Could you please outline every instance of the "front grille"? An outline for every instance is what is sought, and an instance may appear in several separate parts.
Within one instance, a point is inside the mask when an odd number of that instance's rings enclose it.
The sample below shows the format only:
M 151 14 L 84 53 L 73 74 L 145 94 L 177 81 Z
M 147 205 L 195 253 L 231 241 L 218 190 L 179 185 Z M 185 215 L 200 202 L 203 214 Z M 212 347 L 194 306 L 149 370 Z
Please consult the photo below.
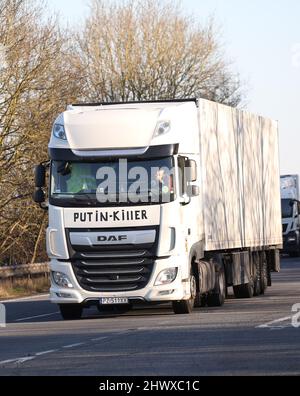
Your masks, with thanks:
M 143 227 L 145 228 L 127 229 L 119 229 L 118 231 L 126 233 L 135 230 L 137 236 L 144 232 L 155 230 L 155 241 L 135 244 L 120 244 L 112 245 L 84 244 L 81 242 L 86 242 L 85 235 L 91 235 L 97 232 L 103 232 L 103 230 L 90 229 L 82 230 L 77 229 L 73 230 L 69 229 L 66 233 L 70 257 L 74 273 L 80 286 L 86 291 L 95 292 L 122 292 L 139 290 L 145 287 L 149 283 L 154 266 L 155 258 L 156 258 L 159 233 L 158 227 Z M 82 238 L 74 238 L 78 244 L 72 244 L 70 234 L 79 233 Z M 105 231 L 112 234 L 117 230 L 113 229 L 109 229 Z
M 80 286 L 87 291 L 96 292 L 111 292 L 132 291 L 144 288 L 148 284 L 153 269 L 154 261 L 153 259 L 139 257 L 137 258 L 119 258 L 84 259 L 76 260 L 72 262 L 73 269 Z M 117 252 L 106 252 L 106 256 L 112 257 L 117 256 Z

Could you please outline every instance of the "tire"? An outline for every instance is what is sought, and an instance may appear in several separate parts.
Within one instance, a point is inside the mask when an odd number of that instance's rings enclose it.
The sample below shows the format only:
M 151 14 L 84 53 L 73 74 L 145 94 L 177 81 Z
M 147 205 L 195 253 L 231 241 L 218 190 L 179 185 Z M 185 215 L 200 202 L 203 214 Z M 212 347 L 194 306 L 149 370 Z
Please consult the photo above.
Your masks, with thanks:
M 251 282 L 246 284 L 235 286 L 233 287 L 234 293 L 235 298 L 240 299 L 249 299 L 253 297 L 254 295 L 254 285 L 253 281 Z
M 202 295 L 198 293 L 197 293 L 194 304 L 194 307 L 197 308 L 206 307 L 207 303 L 207 295 Z
M 60 304 L 59 307 L 61 314 L 64 320 L 77 320 L 81 319 L 83 310 L 83 307 L 79 304 Z
M 253 296 L 257 296 L 261 295 L 261 280 L 259 275 L 257 273 L 255 277 L 254 276 L 254 280 L 253 284 L 254 284 Z
M 267 264 L 264 252 L 262 255 L 261 263 L 261 267 L 260 286 L 260 294 L 263 295 L 267 289 L 268 285 L 268 281 Z
M 259 296 L 261 293 L 261 266 L 259 257 L 255 252 L 252 257 L 253 260 L 255 260 L 255 273 L 253 283 L 254 288 L 253 295 L 255 296 Z
M 177 301 L 172 302 L 173 310 L 175 314 L 191 314 L 193 310 L 197 294 L 196 278 L 194 274 L 191 274 L 190 279 L 190 284 L 191 296 L 189 300 L 185 300 Z
M 207 299 L 207 303 L 208 307 L 219 307 L 223 306 L 226 298 L 226 284 L 224 267 L 221 267 L 219 271 L 217 272 L 216 273 L 216 282 L 214 290 L 210 293 L 208 294 Z

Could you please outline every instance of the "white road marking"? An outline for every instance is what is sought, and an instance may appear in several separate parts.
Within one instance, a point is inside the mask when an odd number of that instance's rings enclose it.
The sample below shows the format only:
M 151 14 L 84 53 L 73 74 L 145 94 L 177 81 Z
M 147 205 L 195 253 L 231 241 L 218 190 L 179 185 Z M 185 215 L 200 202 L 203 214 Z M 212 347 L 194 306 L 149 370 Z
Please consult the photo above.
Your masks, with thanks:
M 0 361 L 0 366 L 3 365 L 15 362 L 17 359 L 9 359 L 11 360 Z
M 124 335 L 129 334 L 133 331 L 139 330 L 137 329 L 127 329 L 129 330 L 125 330 L 115 333 L 113 333 L 112 336 Z
M 68 349 L 73 348 L 84 345 L 87 343 L 85 342 L 81 342 L 83 343 L 79 343 L 63 346 L 62 348 Z
M 3 365 L 14 363 L 15 364 L 21 364 L 34 359 L 41 356 L 57 352 L 61 349 L 69 349 L 82 346 L 87 344 L 91 342 L 104 340 L 110 338 L 107 336 L 103 337 L 100 337 L 92 339 L 87 340 L 89 341 L 67 345 L 60 347 L 57 349 L 49 350 L 36 353 L 32 356 L 28 357 L 11 359 L 3 361 L 0 362 L 0 366 Z M 128 331 L 124 331 L 117 333 L 113 334 L 116 335 L 125 334 L 131 332 L 127 330 Z
M 37 295 L 26 297 L 14 299 L 2 300 L 0 302 L 3 303 L 19 302 L 24 301 L 36 300 L 42 299 L 46 297 L 49 298 L 49 294 L 41 294 Z
M 266 323 L 258 326 L 255 328 L 267 328 L 272 327 L 272 325 L 290 320 L 290 321 L 292 320 L 292 316 L 287 316 L 289 317 L 285 317 Z M 286 327 L 285 325 L 284 327 Z
M 41 352 L 35 354 L 35 356 L 42 356 L 48 354 L 53 353 L 58 351 L 58 349 L 52 349 L 54 350 L 50 350 Z
M 20 322 L 33 319 L 38 318 L 47 317 L 55 315 L 61 313 L 58 311 L 56 312 L 51 313 L 47 314 L 44 314 L 28 317 L 15 320 L 14 322 Z
M 21 364 L 34 359 L 36 358 L 36 356 L 32 356 L 30 357 L 26 357 L 13 359 L 2 361 L 1 360 L 0 365 L 3 365 L 11 363 Z
M 36 356 L 31 356 L 33 357 L 27 357 L 21 358 L 16 360 L 16 363 L 19 364 L 26 363 L 24 362 L 30 361 L 36 358 Z
M 91 339 L 92 342 L 99 341 L 101 341 L 106 339 L 109 337 L 101 337 L 97 338 Z

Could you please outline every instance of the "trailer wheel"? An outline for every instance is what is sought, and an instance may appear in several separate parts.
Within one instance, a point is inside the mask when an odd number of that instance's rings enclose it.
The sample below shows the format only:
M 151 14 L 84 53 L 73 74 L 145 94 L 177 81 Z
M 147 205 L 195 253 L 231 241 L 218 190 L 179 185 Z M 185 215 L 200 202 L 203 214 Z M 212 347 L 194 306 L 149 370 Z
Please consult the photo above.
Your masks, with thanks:
M 254 253 L 253 255 L 253 259 L 255 264 L 255 273 L 253 279 L 254 292 L 253 293 L 254 296 L 259 296 L 261 293 L 261 263 L 258 255 Z
M 234 293 L 235 298 L 240 299 L 248 299 L 253 297 L 254 295 L 254 285 L 253 281 L 251 282 L 246 284 L 235 286 L 233 287 Z
M 261 282 L 260 275 L 259 277 L 257 273 L 256 276 L 254 278 L 254 288 L 253 295 L 255 296 L 259 296 L 261 293 Z
M 59 308 L 62 316 L 64 320 L 77 320 L 81 319 L 83 308 L 80 304 L 59 304 Z
M 174 313 L 177 314 L 191 314 L 193 310 L 197 293 L 197 291 L 196 278 L 194 274 L 191 274 L 190 279 L 190 284 L 191 296 L 189 300 L 174 301 L 172 304 Z
M 265 254 L 262 255 L 261 267 L 260 286 L 260 294 L 265 294 L 265 292 L 268 286 L 268 281 L 267 264 Z
M 223 306 L 226 298 L 226 284 L 224 267 L 222 266 L 218 272 L 216 272 L 216 281 L 215 288 L 212 292 L 208 294 L 207 299 L 207 305 L 210 307 L 218 307 Z

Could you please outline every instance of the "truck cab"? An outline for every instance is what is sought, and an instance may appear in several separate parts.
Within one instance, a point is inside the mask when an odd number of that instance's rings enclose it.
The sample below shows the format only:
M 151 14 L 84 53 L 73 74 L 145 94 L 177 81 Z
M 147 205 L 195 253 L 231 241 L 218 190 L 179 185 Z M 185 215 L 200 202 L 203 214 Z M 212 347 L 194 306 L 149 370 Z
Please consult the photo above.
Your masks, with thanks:
M 299 190 L 299 179 L 298 175 L 288 175 L 284 176 L 281 176 L 281 200 L 282 216 L 283 238 L 283 253 L 288 254 L 292 257 L 298 257 L 300 254 L 300 213 Z
M 80 312 L 80 307 L 92 305 L 105 305 L 171 301 L 179 313 L 191 310 L 196 295 L 196 279 L 191 274 L 191 264 L 203 255 L 202 237 L 204 233 L 201 215 L 200 187 L 199 166 L 199 142 L 197 108 L 194 102 L 99 106 L 72 106 L 55 120 L 49 146 L 50 166 L 49 213 L 49 226 L 47 232 L 47 251 L 51 261 L 51 301 L 60 305 L 64 318 L 76 317 Z M 182 135 L 181 131 L 189 131 L 189 137 Z M 36 193 L 41 194 L 40 188 Z

